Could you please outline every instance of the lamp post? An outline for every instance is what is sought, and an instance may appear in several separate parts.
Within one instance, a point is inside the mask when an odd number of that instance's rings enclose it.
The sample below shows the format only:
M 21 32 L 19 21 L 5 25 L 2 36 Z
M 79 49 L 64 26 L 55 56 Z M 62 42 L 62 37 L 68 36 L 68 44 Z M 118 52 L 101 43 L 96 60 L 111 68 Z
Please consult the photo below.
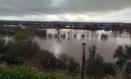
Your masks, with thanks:
M 84 79 L 84 75 L 85 65 L 85 49 L 86 43 L 82 43 L 82 64 L 81 75 L 81 79 Z

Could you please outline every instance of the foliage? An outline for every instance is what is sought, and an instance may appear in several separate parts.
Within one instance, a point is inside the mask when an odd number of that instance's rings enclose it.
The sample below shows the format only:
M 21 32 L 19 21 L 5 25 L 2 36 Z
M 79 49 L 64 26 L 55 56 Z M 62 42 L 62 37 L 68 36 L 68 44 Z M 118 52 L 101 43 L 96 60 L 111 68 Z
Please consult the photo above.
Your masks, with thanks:
M 35 57 L 37 60 L 40 68 L 45 69 L 55 69 L 56 68 L 57 60 L 53 53 L 50 52 L 46 50 L 41 50 L 41 51 L 37 53 Z
M 113 75 L 114 76 L 116 74 L 114 69 L 115 67 L 113 63 L 105 62 L 104 65 L 104 69 L 103 67 L 105 75 Z
M 71 57 L 63 53 L 59 55 L 58 60 L 59 60 L 58 67 L 62 69 L 63 70 L 67 71 L 69 73 L 74 75 L 79 73 L 80 68 L 79 63 L 78 63 L 74 60 L 75 59 Z
M 73 79 L 72 76 L 68 75 L 55 72 L 56 73 L 51 72 L 53 73 L 43 72 L 41 72 L 36 69 L 36 68 L 26 64 L 27 65 L 23 65 L 18 68 L 13 68 L 15 69 L 11 68 L 10 68 L 6 66 L 1 66 L 0 69 L 0 79 Z
M 115 77 L 111 75 L 108 75 L 103 78 L 104 79 L 118 79 L 116 78 Z
M 48 72 L 42 71 L 44 72 L 39 71 L 38 69 L 33 66 L 30 65 L 32 64 L 25 64 L 21 66 L 20 67 L 12 68 L 5 66 L 1 65 L 3 66 L 0 66 L 0 79 L 79 79 L 77 78 L 76 78 L 71 75 L 65 73 L 53 72 Z M 108 75 L 103 78 L 100 79 L 119 79 L 119 78 L 112 75 Z M 85 77 L 85 79 L 93 79 L 95 78 L 91 78 Z
M 15 34 L 14 38 L 17 43 L 21 43 L 27 40 L 28 38 L 27 34 L 23 32 L 19 32 Z
M 127 46 L 123 47 L 124 46 L 119 46 L 115 51 L 114 55 L 112 56 L 116 59 L 118 60 L 116 62 L 119 67 L 120 65 L 120 68 L 123 68 L 124 66 L 125 65 L 129 62 L 127 61 L 131 59 L 131 46 Z
M 116 58 L 118 60 L 116 62 L 120 69 L 121 71 L 126 62 L 127 57 L 124 51 L 124 48 L 121 46 L 119 46 L 115 51 L 114 56 L 113 54 L 113 58 Z
M 7 48 L 5 44 L 5 40 L 0 39 L 0 54 L 2 54 L 6 52 L 7 50 Z
M 123 72 L 126 73 L 121 75 L 127 75 L 125 76 L 129 79 L 131 71 L 130 65 L 131 67 L 130 63 L 131 65 L 130 59 L 131 61 L 131 46 L 126 46 L 128 45 L 124 46 L 126 47 L 120 46 L 116 49 L 114 55 L 112 56 L 116 59 L 117 59 L 116 63 L 120 70 L 120 72 Z
M 21 65 L 27 60 L 28 60 L 32 59 L 35 54 L 40 50 L 39 46 L 34 42 L 32 42 L 32 40 L 24 33 L 19 32 L 21 33 L 16 33 L 15 38 L 14 36 L 15 41 L 14 42 L 10 41 L 7 43 L 6 48 L 7 49 L 5 53 L 1 58 L 2 61 L 5 61 L 10 64 Z
M 98 54 L 96 54 L 96 47 L 95 46 L 91 46 L 93 47 L 89 48 L 89 57 L 87 61 L 86 62 L 86 71 L 87 75 L 92 76 L 100 75 L 98 76 L 103 75 L 104 70 L 103 72 L 102 68 L 103 70 L 103 64 L 104 62 L 102 56 L 101 56 Z
M 58 57 L 60 58 L 56 58 L 53 53 L 52 53 L 48 51 L 43 49 L 42 51 L 39 46 L 34 42 L 30 39 L 30 37 L 25 33 L 19 32 L 15 34 L 14 41 L 9 41 L 5 46 L 7 50 L 6 51 L 0 58 L 1 58 L 0 60 L 5 62 L 9 65 L 13 65 L 20 66 L 24 64 L 24 63 L 28 61 L 29 62 L 34 64 L 41 69 L 46 70 L 46 69 L 51 70 L 55 70 L 60 69 L 58 70 L 63 71 L 73 74 L 79 73 L 79 63 L 76 62 L 73 58 L 66 55 L 67 54 L 62 54 Z M 2 46 L 0 48 L 3 49 Z
M 86 73 L 87 75 L 95 78 L 102 77 L 108 74 L 111 75 L 115 74 L 115 72 L 111 63 L 107 63 L 106 61 L 106 64 L 102 56 L 101 55 L 96 53 L 96 47 L 95 46 L 91 46 L 89 49 L 89 56 L 86 62 Z

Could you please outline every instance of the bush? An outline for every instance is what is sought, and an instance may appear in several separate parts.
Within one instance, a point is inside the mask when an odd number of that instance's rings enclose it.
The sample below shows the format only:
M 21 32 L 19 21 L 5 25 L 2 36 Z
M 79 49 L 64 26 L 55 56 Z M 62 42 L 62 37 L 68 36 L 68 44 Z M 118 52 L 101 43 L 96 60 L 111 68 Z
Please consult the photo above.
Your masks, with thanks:
M 6 52 L 7 50 L 7 48 L 5 44 L 5 40 L 0 39 L 0 54 L 2 54 Z
M 46 72 L 42 72 L 38 71 L 35 67 L 29 65 L 29 64 L 25 64 L 20 67 L 16 68 L 13 69 L 6 66 L 0 66 L 0 79 L 73 79 L 72 76 L 68 75 L 55 72 L 50 72 L 52 73 Z
M 6 67 L 0 67 L 0 79 L 39 79 L 41 78 L 38 78 L 42 75 L 37 75 L 38 73 L 37 69 L 35 67 L 25 64 L 17 68 L 12 69 L 14 68 L 9 68 L 5 66 Z M 44 79 L 44 78 L 43 77 L 43 79 Z M 46 79 L 46 78 L 45 77 L 45 79 Z M 39 77 L 38 77 L 38 76 L 39 76 Z
M 62 54 L 59 55 L 58 60 L 59 60 L 58 67 L 62 70 L 74 75 L 78 74 L 80 70 L 79 62 L 78 64 L 74 59 L 74 58 L 71 57 L 67 55 L 62 53 Z
M 86 73 L 87 75 L 95 78 L 102 77 L 106 75 L 115 75 L 115 71 L 113 67 L 113 65 L 114 64 L 105 62 L 102 56 L 96 53 L 96 47 L 95 46 L 91 46 L 93 47 L 89 48 L 89 57 L 86 62 Z
M 23 79 L 21 78 L 22 76 L 20 73 L 13 69 L 10 69 L 6 67 L 0 67 L 0 79 Z
M 41 51 L 37 53 L 35 58 L 37 59 L 37 63 L 38 63 L 40 68 L 43 69 L 50 69 L 54 70 L 57 66 L 57 60 L 53 53 L 50 52 L 46 50 L 41 50 Z
M 14 42 L 10 41 L 9 41 L 5 47 L 6 47 L 6 51 L 5 52 L 1 57 L 1 61 L 4 61 L 8 63 L 9 64 L 22 65 L 25 61 L 30 60 L 34 57 L 36 53 L 40 51 L 40 47 L 34 42 L 24 33 L 19 32 L 21 33 L 16 33 L 15 38 L 14 36 L 15 41 Z M 5 50 L 5 49 L 1 47 L 1 44 L 0 47 L 0 52 L 4 50 Z
M 114 64 L 112 63 L 104 63 L 104 71 L 105 75 L 115 75 Z

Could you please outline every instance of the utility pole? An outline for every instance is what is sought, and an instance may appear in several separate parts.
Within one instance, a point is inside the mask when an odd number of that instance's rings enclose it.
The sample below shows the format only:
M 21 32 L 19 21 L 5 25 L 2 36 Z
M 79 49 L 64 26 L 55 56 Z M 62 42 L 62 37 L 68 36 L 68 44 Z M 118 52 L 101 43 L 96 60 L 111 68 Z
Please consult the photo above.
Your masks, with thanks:
M 85 49 L 86 43 L 82 43 L 82 64 L 81 75 L 81 79 L 84 79 L 84 75 L 85 65 Z

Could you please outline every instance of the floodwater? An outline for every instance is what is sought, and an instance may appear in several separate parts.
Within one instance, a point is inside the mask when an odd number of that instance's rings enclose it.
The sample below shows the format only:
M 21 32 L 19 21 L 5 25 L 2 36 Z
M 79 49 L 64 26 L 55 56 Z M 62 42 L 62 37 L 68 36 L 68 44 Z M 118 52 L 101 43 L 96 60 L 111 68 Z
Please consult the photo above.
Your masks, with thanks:
M 48 50 L 53 53 L 57 56 L 62 53 L 64 53 L 68 55 L 73 57 L 75 59 L 79 61 L 81 60 L 82 55 L 82 43 L 86 43 L 86 58 L 87 58 L 89 53 L 88 52 L 88 48 L 92 46 L 93 45 L 95 45 L 97 49 L 96 52 L 103 56 L 106 61 L 110 61 L 110 62 L 114 61 L 113 56 L 113 54 L 116 48 L 120 45 L 124 46 L 126 45 L 130 45 L 131 43 L 131 32 L 125 31 L 111 31 L 97 30 L 93 31 L 89 30 L 83 30 L 65 29 L 38 29 L 45 31 L 44 34 L 46 31 L 46 35 L 40 36 L 36 36 L 38 35 L 33 36 L 32 39 L 34 41 L 39 45 L 41 49 L 45 49 Z M 0 37 L 0 39 L 5 39 L 6 41 L 11 40 L 11 38 L 7 36 L 3 36 L 5 37 Z
M 44 37 L 34 36 L 33 39 L 36 43 L 37 42 L 42 49 L 46 49 L 52 52 L 57 56 L 62 53 L 66 53 L 67 55 L 71 56 L 75 59 L 79 61 L 80 59 L 81 61 L 82 53 L 82 43 L 86 43 L 86 59 L 88 56 L 88 48 L 94 45 L 96 46 L 97 50 L 96 52 L 103 56 L 106 61 L 110 61 L 110 62 L 114 61 L 113 56 L 113 54 L 116 48 L 120 45 L 124 46 L 125 45 L 130 45 L 131 43 L 131 36 L 130 32 L 124 31 L 110 31 L 98 30 L 94 31 L 88 30 L 82 30 L 66 29 L 39 29 L 41 30 L 45 30 L 46 32 L 46 36 Z

